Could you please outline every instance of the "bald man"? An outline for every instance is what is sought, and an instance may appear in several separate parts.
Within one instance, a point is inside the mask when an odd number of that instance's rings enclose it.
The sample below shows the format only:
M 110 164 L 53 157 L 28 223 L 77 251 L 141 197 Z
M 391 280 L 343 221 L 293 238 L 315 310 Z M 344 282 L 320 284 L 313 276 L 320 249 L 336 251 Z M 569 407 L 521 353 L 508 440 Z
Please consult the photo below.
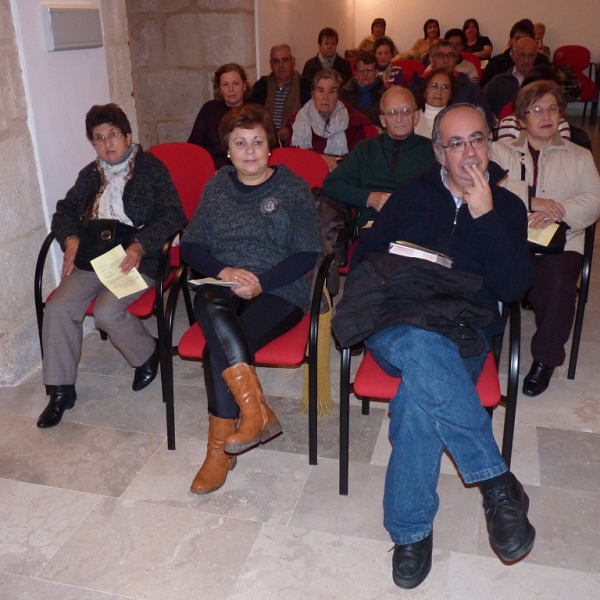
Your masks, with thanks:
M 537 49 L 537 44 L 532 38 L 524 37 L 515 42 L 512 46 L 511 51 L 511 55 L 514 65 L 504 73 L 494 76 L 486 85 L 483 90 L 483 96 L 492 109 L 493 112 L 497 119 L 505 105 L 513 101 L 524 79 L 528 77 L 531 73 L 538 54 Z
M 375 218 L 392 192 L 401 182 L 426 170 L 435 162 L 431 141 L 414 133 L 414 128 L 419 118 L 419 114 L 414 97 L 406 88 L 394 87 L 386 91 L 380 100 L 380 122 L 386 132 L 360 142 L 326 178 L 323 185 L 325 193 L 332 198 L 358 208 L 357 222 L 360 228 Z

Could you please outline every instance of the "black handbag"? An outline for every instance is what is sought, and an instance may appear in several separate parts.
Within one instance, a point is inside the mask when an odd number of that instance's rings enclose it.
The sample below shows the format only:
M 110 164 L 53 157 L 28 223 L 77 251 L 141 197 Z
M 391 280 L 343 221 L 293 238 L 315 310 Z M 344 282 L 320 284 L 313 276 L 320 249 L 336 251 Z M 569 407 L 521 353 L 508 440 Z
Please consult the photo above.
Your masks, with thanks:
M 82 270 L 93 271 L 91 261 L 121 244 L 125 250 L 136 239 L 136 233 L 142 228 L 136 228 L 113 219 L 91 219 L 91 215 L 95 198 L 95 193 L 90 195 L 85 214 L 82 218 L 82 224 L 78 235 L 79 239 L 79 244 L 74 262 L 75 266 Z

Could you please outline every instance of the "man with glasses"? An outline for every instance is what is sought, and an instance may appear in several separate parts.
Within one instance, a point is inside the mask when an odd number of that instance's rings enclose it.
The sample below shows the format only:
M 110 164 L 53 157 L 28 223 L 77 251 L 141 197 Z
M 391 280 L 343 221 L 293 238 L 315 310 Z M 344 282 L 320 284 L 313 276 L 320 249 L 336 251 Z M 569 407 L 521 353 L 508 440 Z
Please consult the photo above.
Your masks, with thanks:
M 379 365 L 389 374 L 404 378 L 389 406 L 391 417 L 389 435 L 393 447 L 387 470 L 384 497 L 384 524 L 395 544 L 393 556 L 393 579 L 398 586 L 407 589 L 417 587 L 427 576 L 432 565 L 433 523 L 439 504 L 437 489 L 442 452 L 449 451 L 465 483 L 480 486 L 491 547 L 504 562 L 514 562 L 526 555 L 534 544 L 535 532 L 527 517 L 529 500 L 522 486 L 507 468 L 494 439 L 490 419 L 480 403 L 475 386 L 494 336 L 504 330 L 497 303 L 518 300 L 533 282 L 533 269 L 527 246 L 527 214 L 519 197 L 496 184 L 504 174 L 497 164 L 489 161 L 490 131 L 480 108 L 460 103 L 446 107 L 435 119 L 432 137 L 433 146 L 439 164 L 395 189 L 371 228 L 362 234 L 353 257 L 351 274 L 365 256 L 374 261 L 372 253 L 387 253 L 389 243 L 400 239 L 447 255 L 454 261 L 447 277 L 477 276 L 482 286 L 473 298 L 474 306 L 489 310 L 489 325 L 477 329 L 481 350 L 475 354 L 463 352 L 456 343 L 443 334 L 404 323 L 385 326 L 366 340 L 366 345 Z
M 337 31 L 331 27 L 326 27 L 319 32 L 318 40 L 319 50 L 317 56 L 308 60 L 305 64 L 303 69 L 302 76 L 311 81 L 318 72 L 324 69 L 332 69 L 338 72 L 341 76 L 343 85 L 349 81 L 352 77 L 352 70 L 349 62 L 337 54 L 337 47 L 339 39 Z
M 453 73 L 455 78 L 455 84 L 450 102 L 453 104 L 462 103 L 467 103 L 479 106 L 485 111 L 487 123 L 491 128 L 494 123 L 494 116 L 487 102 L 482 96 L 481 90 L 478 84 L 471 81 L 467 75 L 456 70 L 456 66 L 458 61 L 458 52 L 451 41 L 441 40 L 432 47 L 429 53 L 431 70 L 442 68 L 449 73 Z M 408 87 L 415 95 L 421 89 L 424 83 L 424 79 L 422 75 L 415 73 Z
M 373 52 L 367 51 L 360 51 L 355 58 L 355 65 L 356 77 L 354 77 L 342 88 L 340 96 L 342 100 L 357 110 L 363 113 L 376 126 L 380 125 L 379 112 L 380 100 L 387 88 L 383 80 L 377 76 L 377 57 Z
M 537 44 L 532 38 L 524 37 L 515 42 L 511 48 L 511 56 L 514 63 L 506 72 L 495 76 L 487 83 L 483 90 L 483 96 L 490 106 L 495 116 L 499 118 L 502 110 L 507 104 L 513 101 L 520 87 L 525 79 L 531 75 L 536 58 L 538 54 L 537 49 Z
M 289 136 L 289 129 L 282 127 L 291 114 L 295 113 L 311 99 L 311 82 L 300 75 L 295 69 L 295 59 L 288 44 L 280 44 L 271 48 L 270 55 L 271 74 L 261 77 L 254 85 L 249 102 L 259 104 L 267 109 L 271 115 L 280 140 L 284 145 Z
M 375 218 L 389 197 L 401 182 L 428 169 L 435 161 L 430 141 L 414 133 L 414 128 L 419 118 L 414 96 L 406 88 L 392 87 L 385 92 L 380 103 L 380 124 L 387 131 L 376 137 L 369 138 L 359 143 L 353 151 L 349 153 L 336 169 L 326 177 L 323 186 L 325 192 L 328 196 L 357 208 L 357 225 L 362 227 Z

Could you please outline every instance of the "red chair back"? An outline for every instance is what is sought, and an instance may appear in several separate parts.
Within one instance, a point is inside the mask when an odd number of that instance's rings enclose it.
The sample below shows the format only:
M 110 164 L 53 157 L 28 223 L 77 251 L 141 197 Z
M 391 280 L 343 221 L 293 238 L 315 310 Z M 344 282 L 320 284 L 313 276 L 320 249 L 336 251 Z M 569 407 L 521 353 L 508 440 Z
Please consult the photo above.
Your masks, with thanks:
M 187 219 L 191 219 L 195 211 L 207 182 L 215 173 L 215 167 L 213 159 L 206 149 L 197 145 L 183 142 L 171 142 L 157 145 L 147 149 L 165 164 L 170 173 L 178 193 Z
M 461 55 L 463 59 L 467 60 L 473 64 L 476 68 L 478 75 L 480 82 L 482 78 L 481 60 L 476 54 L 466 52 L 462 52 Z
M 363 126 L 364 130 L 364 139 L 370 138 L 371 137 L 375 137 L 379 135 L 379 131 L 375 125 L 369 124 L 370 125 L 365 125 Z
M 323 181 L 325 177 L 329 172 L 327 164 L 319 154 L 313 151 L 300 148 L 291 147 L 287 148 L 275 148 L 272 152 L 269 161 L 270 166 L 284 164 L 293 172 L 306 180 L 311 188 L 316 187 L 322 187 Z
M 350 63 L 352 76 L 354 77 L 356 76 L 355 63 L 354 65 L 355 58 L 353 57 L 349 57 L 351 58 L 347 58 L 348 62 Z
M 425 67 L 422 62 L 412 59 L 398 59 L 392 61 L 392 64 L 401 67 L 403 70 L 404 79 L 406 86 L 411 81 L 414 74 L 415 73 L 423 74 Z
M 581 85 L 581 101 L 594 101 L 598 96 L 598 86 L 583 72 L 590 66 L 591 54 L 587 48 L 577 45 L 568 45 L 557 48 L 553 58 L 554 66 L 572 66 L 576 76 Z
M 500 121 L 505 118 L 514 114 L 514 102 L 511 101 L 504 106 L 500 112 L 499 119 Z

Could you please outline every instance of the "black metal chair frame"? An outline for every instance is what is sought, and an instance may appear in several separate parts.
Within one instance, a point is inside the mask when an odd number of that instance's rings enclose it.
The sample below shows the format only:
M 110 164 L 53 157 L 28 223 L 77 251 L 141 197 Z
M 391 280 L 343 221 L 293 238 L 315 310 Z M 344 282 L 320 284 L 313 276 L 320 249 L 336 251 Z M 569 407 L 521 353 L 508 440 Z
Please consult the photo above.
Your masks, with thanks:
M 579 290 L 579 296 L 577 304 L 568 369 L 567 379 L 574 380 L 576 371 L 581 337 L 586 303 L 588 299 L 595 237 L 596 223 L 595 223 L 585 229 L 584 238 L 584 245 L 583 264 Z
M 169 450 L 175 450 L 174 386 L 173 378 L 173 356 L 178 353 L 178 347 L 173 345 L 173 327 L 179 291 L 183 291 L 189 324 L 193 325 L 195 321 L 190 295 L 187 283 L 188 266 L 182 265 L 177 270 L 171 289 L 167 303 L 165 317 L 163 349 L 161 367 L 161 372 L 163 399 L 166 405 L 167 438 Z M 318 326 L 322 295 L 329 267 L 334 258 L 334 253 L 329 253 L 320 263 L 314 282 L 310 310 L 310 324 L 308 345 L 304 361 L 309 367 L 309 464 L 317 465 L 317 344 Z M 269 364 L 263 366 L 274 367 L 277 365 Z
M 502 455 L 509 468 L 511 463 L 519 383 L 520 346 L 521 330 L 520 306 L 517 301 L 503 306 L 502 316 L 505 326 L 508 320 L 509 334 L 509 350 L 508 377 L 506 394 L 500 397 L 506 408 L 503 434 Z M 339 495 L 348 495 L 349 463 L 349 416 L 350 394 L 353 390 L 350 380 L 351 354 L 351 348 L 343 348 L 341 360 L 340 383 L 340 439 L 339 462 Z M 492 349 L 497 367 L 499 364 L 504 335 L 495 337 Z M 362 415 L 368 415 L 370 407 L 370 398 L 362 397 Z M 492 419 L 494 408 L 486 408 Z

